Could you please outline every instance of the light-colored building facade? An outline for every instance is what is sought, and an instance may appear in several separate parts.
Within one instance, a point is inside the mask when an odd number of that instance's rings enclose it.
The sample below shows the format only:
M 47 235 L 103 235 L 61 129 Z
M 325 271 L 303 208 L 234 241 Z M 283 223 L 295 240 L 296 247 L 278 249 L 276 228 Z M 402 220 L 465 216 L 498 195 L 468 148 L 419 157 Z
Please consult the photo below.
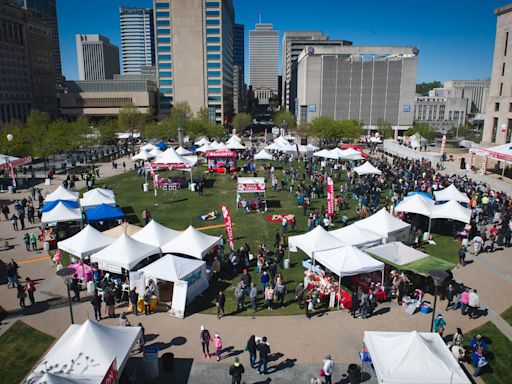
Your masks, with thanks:
M 121 39 L 122 59 L 123 73 L 130 74 L 136 74 L 141 72 L 141 67 L 154 66 L 154 47 L 153 10 L 144 8 L 132 7 L 120 7 L 120 19 Z
M 394 129 L 405 130 L 412 126 L 418 56 L 418 51 L 416 47 L 354 46 L 326 47 L 313 46 L 305 48 L 298 58 L 297 95 L 299 110 L 297 115 L 299 122 L 309 122 L 316 117 L 328 116 L 338 120 L 354 119 L 362 121 L 367 130 L 375 129 L 381 120 L 390 123 Z
M 306 46 L 347 46 L 352 45 L 352 42 L 343 40 L 331 40 L 320 31 L 287 31 L 283 33 L 281 49 L 282 74 L 281 95 L 282 95 L 281 104 L 288 110 L 295 114 L 295 109 L 297 90 L 297 61 L 300 54 Z
M 496 9 L 497 21 L 492 73 L 490 89 L 487 104 L 483 135 L 482 141 L 487 144 L 503 144 L 511 142 L 512 134 L 512 3 L 511 3 L 500 8 Z
M 122 107 L 128 103 L 132 103 L 139 112 L 144 113 L 151 111 L 156 113 L 158 106 L 158 89 L 156 83 L 152 81 L 142 80 L 98 80 L 94 81 L 70 81 L 66 82 L 66 93 L 60 93 L 59 98 L 60 108 L 62 116 L 71 118 L 75 118 L 84 115 L 93 118 L 103 118 L 117 115 Z
M 414 111 L 414 121 L 427 124 L 434 129 L 444 133 L 448 132 L 451 128 L 463 126 L 467 121 L 467 107 L 469 103 L 468 99 L 464 98 L 447 97 L 440 95 L 436 96 L 418 96 L 415 98 Z
M 78 34 L 76 37 L 76 46 L 77 52 L 79 80 L 98 80 L 113 79 L 114 74 L 120 74 L 119 50 L 117 46 L 111 44 L 107 37 L 97 34 Z
M 279 31 L 273 29 L 272 24 L 261 24 L 257 24 L 254 30 L 249 31 L 250 81 L 254 94 L 259 100 L 259 104 L 267 104 L 270 97 L 278 94 L 278 65 L 279 43 Z
M 244 74 L 245 70 L 245 29 L 243 24 L 234 24 L 233 43 L 233 110 L 235 114 L 245 111 L 245 102 L 246 98 L 244 92 L 244 88 L 245 78 Z
M 31 109 L 37 109 L 48 113 L 54 117 L 58 114 L 58 109 L 52 51 L 52 38 L 50 26 L 37 18 L 30 12 L 14 4 L 0 3 L 0 124 L 16 120 L 25 121 Z
M 194 112 L 207 107 L 211 122 L 222 123 L 231 117 L 233 112 L 233 40 L 234 12 L 232 0 L 207 1 L 203 0 L 154 0 L 154 9 L 157 75 L 161 94 L 160 105 L 162 115 L 168 114 L 174 102 L 188 102 Z
M 459 99 L 464 98 L 468 100 L 467 110 L 467 114 L 474 114 L 485 113 L 485 110 L 491 82 L 490 79 L 484 79 L 482 80 L 448 80 L 444 82 L 443 88 L 444 96 L 448 98 L 454 98 Z

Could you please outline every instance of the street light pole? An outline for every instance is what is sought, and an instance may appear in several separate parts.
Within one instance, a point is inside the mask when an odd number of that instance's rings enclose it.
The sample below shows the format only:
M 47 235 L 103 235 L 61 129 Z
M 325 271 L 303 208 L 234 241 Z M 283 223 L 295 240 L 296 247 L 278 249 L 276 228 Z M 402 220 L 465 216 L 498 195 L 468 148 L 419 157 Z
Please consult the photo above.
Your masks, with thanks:
M 68 299 L 69 310 L 70 314 L 71 324 L 74 324 L 74 318 L 72 308 L 72 303 L 70 291 L 69 283 L 67 280 L 66 283 Z
M 71 268 L 65 268 L 58 270 L 56 273 L 58 276 L 63 278 L 67 288 L 68 301 L 69 309 L 70 314 L 71 324 L 74 324 L 74 318 L 72 308 L 71 294 L 70 293 L 69 280 L 70 276 L 76 273 L 75 269 Z
M 434 302 L 433 306 L 432 315 L 431 319 L 430 332 L 433 332 L 434 321 L 435 317 L 437 300 L 438 286 L 439 285 L 435 284 L 434 298 Z M 69 288 L 68 291 L 69 293 Z
M 434 321 L 435 317 L 437 300 L 438 288 L 448 276 L 448 273 L 442 270 L 436 269 L 429 271 L 429 274 L 432 278 L 435 286 L 434 295 L 434 302 L 432 311 L 432 315 L 430 328 L 429 332 L 433 332 Z

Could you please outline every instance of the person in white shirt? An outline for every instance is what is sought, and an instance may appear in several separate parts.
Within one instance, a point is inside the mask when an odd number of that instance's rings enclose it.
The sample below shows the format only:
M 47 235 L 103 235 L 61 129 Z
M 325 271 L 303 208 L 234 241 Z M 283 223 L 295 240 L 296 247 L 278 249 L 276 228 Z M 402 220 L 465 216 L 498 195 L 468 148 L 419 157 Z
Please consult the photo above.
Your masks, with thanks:
M 469 293 L 469 300 L 468 305 L 469 309 L 468 310 L 469 318 L 473 319 L 477 318 L 477 311 L 479 307 L 479 298 L 477 294 L 477 289 L 472 289 L 474 290 Z
M 483 246 L 484 242 L 484 241 L 480 235 L 477 235 L 473 238 L 474 254 L 476 257 L 480 252 Z
M 325 384 L 332 384 L 331 378 L 334 368 L 334 363 L 331 357 L 331 355 L 327 355 L 325 359 L 323 361 L 323 368 Z

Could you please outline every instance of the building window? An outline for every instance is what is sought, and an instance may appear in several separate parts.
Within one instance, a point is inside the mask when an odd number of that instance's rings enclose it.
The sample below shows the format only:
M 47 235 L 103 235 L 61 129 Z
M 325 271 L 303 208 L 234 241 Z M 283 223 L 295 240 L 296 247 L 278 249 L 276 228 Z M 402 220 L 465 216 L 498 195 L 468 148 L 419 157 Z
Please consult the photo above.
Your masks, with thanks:
M 504 55 L 505 56 L 507 55 L 508 43 L 509 36 L 509 32 L 506 32 L 505 36 L 505 40 Z
M 171 69 L 172 68 L 172 64 L 170 63 L 159 63 L 159 68 L 167 69 Z
M 160 80 L 160 85 L 172 85 L 172 80 L 168 79 L 166 80 Z
M 168 20 L 157 20 L 156 23 L 157 26 L 168 26 L 170 25 L 170 21 Z
M 506 137 L 506 143 L 510 143 L 512 140 L 512 119 L 508 119 L 508 125 Z
M 209 35 L 216 34 L 220 34 L 220 29 L 218 28 L 207 28 L 206 30 L 206 34 Z
M 499 95 L 502 96 L 503 90 L 503 83 L 500 83 L 500 88 Z
M 172 76 L 172 72 L 170 71 L 159 71 L 159 77 L 170 77 Z
M 158 55 L 158 59 L 159 61 L 164 60 L 171 60 L 171 55 Z
M 213 88 L 208 87 L 208 93 L 221 93 L 221 88 L 217 88 L 215 87 L 216 88 L 211 87 Z
M 170 13 L 169 12 L 159 11 L 157 13 L 156 11 L 156 16 L 159 17 L 169 17 L 170 15 Z
M 206 25 L 220 25 L 220 20 L 218 19 L 207 19 L 206 21 Z
M 306 105 L 301 105 L 300 108 L 300 121 L 303 122 L 307 122 L 307 112 L 308 106 Z
M 170 46 L 158 46 L 158 49 L 156 49 L 160 52 L 170 52 L 171 48 Z
M 157 29 L 157 34 L 160 35 L 169 35 L 170 33 L 170 29 Z
M 215 10 L 208 10 L 210 11 L 206 11 L 206 16 L 220 16 L 220 12 Z
M 207 9 L 208 8 L 218 8 L 220 4 L 218 3 L 220 2 L 207 2 L 205 4 Z
M 221 96 L 208 96 L 208 101 L 221 101 Z
M 220 37 L 216 36 L 207 37 L 207 43 L 211 43 L 220 42 Z
M 221 72 L 219 71 L 208 71 L 207 74 L 208 77 L 219 77 L 221 76 Z
M 216 62 L 208 62 L 207 64 L 207 68 L 220 68 L 220 63 Z
M 208 45 L 207 47 L 207 51 L 220 51 L 220 46 L 218 45 Z
M 173 92 L 173 88 L 160 88 L 160 92 L 163 93 L 171 93 Z
M 498 118 L 494 118 L 493 121 L 492 135 L 491 142 L 495 143 L 496 142 L 496 138 L 498 125 Z
M 208 60 L 220 60 L 220 54 L 208 54 L 207 57 Z
M 167 2 L 163 2 L 165 3 L 156 3 L 156 8 L 159 9 L 165 8 L 169 8 L 169 3 Z
M 496 102 L 495 105 L 495 111 L 498 112 L 500 107 L 500 103 L 498 102 Z
M 208 85 L 219 85 L 221 84 L 221 80 L 219 79 L 208 79 L 207 81 Z
M 505 61 L 502 65 L 502 76 L 506 75 L 505 74 L 505 65 L 506 67 Z
M 509 112 L 512 112 L 512 103 L 509 103 Z
M 167 37 L 158 37 L 157 39 L 157 43 L 170 43 L 171 41 L 171 39 Z

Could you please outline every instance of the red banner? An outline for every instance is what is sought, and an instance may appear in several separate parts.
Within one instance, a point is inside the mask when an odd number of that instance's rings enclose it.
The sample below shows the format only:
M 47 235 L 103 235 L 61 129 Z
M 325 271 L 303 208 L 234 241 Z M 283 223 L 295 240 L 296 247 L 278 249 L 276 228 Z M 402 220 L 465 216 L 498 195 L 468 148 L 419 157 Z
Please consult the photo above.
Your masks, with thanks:
M 113 384 L 117 383 L 117 378 L 118 374 L 116 361 L 115 357 L 109 368 L 106 374 L 101 382 L 101 384 Z
M 234 250 L 234 241 L 232 223 L 230 213 L 228 208 L 224 205 L 222 205 L 221 208 L 224 220 L 230 246 L 231 250 Z
M 334 215 L 334 185 L 333 181 L 331 177 L 327 177 L 327 212 L 329 217 L 335 216 Z
M 240 192 L 260 192 L 265 191 L 265 183 L 244 184 L 243 184 L 241 184 L 243 183 L 237 184 L 237 191 Z
M 219 149 L 221 150 L 209 151 L 205 154 L 207 158 L 235 158 L 238 156 L 237 155 L 236 151 L 234 151 L 227 149 Z
M 12 166 L 20 166 L 28 164 L 32 162 L 32 157 L 30 156 L 26 157 L 25 157 L 10 161 L 0 164 L 0 168 L 1 168 L 8 169 L 6 168 L 10 165 L 8 164 L 12 164 Z

